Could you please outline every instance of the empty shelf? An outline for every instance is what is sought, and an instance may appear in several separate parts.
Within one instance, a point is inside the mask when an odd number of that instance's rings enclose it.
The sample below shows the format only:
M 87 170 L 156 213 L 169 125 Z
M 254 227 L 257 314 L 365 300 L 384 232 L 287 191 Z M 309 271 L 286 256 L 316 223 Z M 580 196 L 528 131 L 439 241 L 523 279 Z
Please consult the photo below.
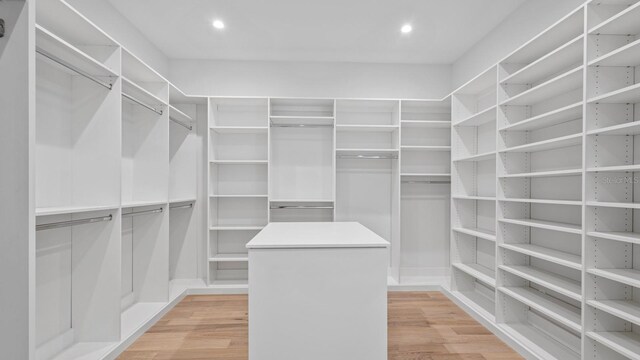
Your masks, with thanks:
M 617 67 L 634 66 L 640 65 L 640 38 L 638 40 L 616 49 L 591 61 L 588 66 L 613 66 Z
M 586 335 L 592 339 L 628 358 L 637 360 L 640 359 L 640 335 L 633 332 L 587 332 Z
M 550 317 L 564 325 L 578 332 L 582 330 L 581 321 L 581 314 L 580 309 L 558 300 L 542 292 L 533 289 L 529 287 L 501 287 L 499 290 L 518 301 Z
M 477 228 L 471 228 L 455 227 L 451 229 L 453 230 L 453 231 L 473 236 L 479 238 L 491 241 L 496 241 L 496 233 L 485 229 Z
M 640 271 L 633 269 L 589 269 L 587 273 L 605 278 L 628 285 L 635 287 L 640 287 Z
M 340 132 L 392 132 L 398 130 L 399 127 L 396 125 L 336 125 L 336 130 Z
M 145 103 L 150 106 L 156 106 L 167 105 L 167 102 L 134 82 L 123 76 L 122 77 L 122 90 L 123 94 L 127 94 Z M 155 110 L 163 111 L 159 108 Z
M 592 201 L 588 201 L 586 204 L 587 206 L 600 207 L 622 208 L 633 209 L 640 209 L 640 203 L 636 203 L 616 202 L 608 202 Z
M 493 270 L 477 264 L 473 264 L 453 263 L 452 266 L 484 283 L 494 287 L 496 286 L 495 273 Z
M 122 208 L 126 208 L 143 207 L 148 206 L 163 205 L 168 203 L 168 201 L 164 200 L 143 200 L 141 201 L 123 201 L 122 204 Z
M 512 97 L 502 102 L 501 105 L 532 105 L 578 88 L 582 86 L 583 78 L 583 67 L 579 66 L 530 89 Z
M 566 169 L 568 170 L 563 170 L 545 171 L 525 173 L 501 175 L 500 178 L 524 178 L 545 177 L 552 177 L 569 176 L 582 175 L 582 169 Z
M 637 20 L 640 18 L 640 2 L 632 5 L 598 25 L 589 30 L 589 34 L 628 35 L 635 35 L 640 33 L 640 21 Z
M 597 167 L 592 167 L 587 169 L 587 172 L 631 172 L 640 171 L 640 164 L 634 164 L 632 165 L 609 166 Z
M 267 133 L 269 128 L 265 126 L 264 127 L 260 127 L 240 126 L 236 127 L 226 126 L 217 126 L 210 129 L 216 133 L 223 134 L 227 133 L 232 134 L 246 134 Z
M 529 281 L 533 282 L 549 289 L 557 292 L 575 300 L 581 301 L 581 287 L 580 282 L 576 281 L 560 275 L 530 266 L 506 265 L 500 265 L 499 268 L 500 269 Z
M 424 128 L 450 128 L 452 124 L 451 121 L 430 121 L 410 120 L 401 120 L 401 127 Z
M 540 359 L 573 360 L 580 360 L 580 355 L 558 341 L 553 337 L 534 326 L 526 323 L 506 323 L 501 325 L 502 329 L 519 342 L 523 344 L 528 348 L 534 351 Z
M 491 107 L 481 111 L 466 118 L 454 124 L 454 126 L 460 126 L 458 127 L 469 126 L 479 126 L 496 120 L 497 116 L 496 107 L 495 105 Z
M 414 151 L 451 151 L 451 146 L 408 146 L 404 145 L 406 146 L 401 146 L 401 150 Z
M 455 159 L 452 161 L 457 162 L 468 162 L 483 161 L 495 159 L 495 155 L 496 155 L 495 151 L 490 151 L 492 152 L 488 152 L 461 158 Z
M 498 151 L 502 153 L 507 152 L 533 152 L 550 150 L 573 146 L 576 146 L 582 143 L 582 134 L 581 133 L 577 134 L 573 134 L 550 139 L 523 145 L 512 147 Z
M 589 236 L 616 241 L 627 242 L 635 244 L 640 244 L 640 233 L 629 232 L 615 231 L 590 231 L 586 233 Z
M 568 42 L 512 74 L 502 81 L 503 84 L 529 84 L 537 82 L 568 67 L 581 62 L 583 54 L 583 34 Z
M 218 254 L 209 258 L 210 263 L 211 262 L 248 262 L 248 255 L 246 254 Z
M 602 311 L 606 312 L 612 315 L 637 324 L 640 324 L 640 304 L 632 301 L 618 300 L 588 300 L 587 304 Z
M 86 212 L 99 211 L 118 209 L 121 206 L 117 205 L 98 205 L 96 206 L 73 206 L 51 207 L 42 207 L 36 208 L 35 213 L 36 216 L 63 215 L 64 214 L 74 214 Z
M 617 90 L 612 91 L 596 97 L 594 97 L 588 100 L 589 103 L 602 103 L 621 104 L 636 103 L 640 102 L 640 82 Z
M 537 199 L 515 198 L 503 198 L 498 201 L 507 202 L 515 202 L 535 204 L 563 205 L 574 206 L 581 206 L 583 202 L 574 200 L 564 200 L 542 199 Z
M 474 309 L 478 313 L 485 318 L 491 321 L 495 321 L 495 304 L 494 300 L 478 292 L 474 291 L 454 291 L 453 294 L 468 306 Z
M 255 165 L 268 164 L 268 160 L 211 160 L 210 162 L 211 164 L 230 165 Z
M 212 288 L 225 289 L 248 289 L 248 280 L 246 279 L 219 280 L 218 280 L 214 279 L 210 281 L 210 285 Z
M 572 268 L 578 270 L 582 270 L 581 256 L 549 248 L 531 244 L 500 244 L 500 247 L 526 255 L 530 256 L 550 262 Z
M 487 201 L 495 201 L 496 199 L 495 197 L 477 196 L 456 195 L 455 194 L 454 196 L 453 194 L 452 199 L 459 200 L 468 200 Z
M 582 118 L 582 110 L 583 103 L 579 102 L 532 117 L 513 124 L 508 125 L 499 130 L 524 131 L 535 130 L 559 124 L 573 120 Z
M 401 177 L 449 177 L 452 175 L 449 173 L 401 173 Z
M 269 196 L 266 194 L 238 194 L 234 195 L 224 194 L 225 195 L 217 194 L 213 194 L 209 196 L 212 198 L 266 198 Z
M 607 127 L 588 131 L 587 135 L 636 135 L 640 134 L 640 121 L 633 121 L 635 122 L 630 122 Z M 637 100 L 640 101 L 640 96 Z
M 505 223 L 520 225 L 543 229 L 563 232 L 575 234 L 581 234 L 582 230 L 580 225 L 550 221 L 533 219 L 499 219 L 500 222 Z
M 235 231 L 256 230 L 261 230 L 266 226 L 262 225 L 217 225 L 219 226 L 214 226 L 210 227 L 210 230 L 217 231 Z

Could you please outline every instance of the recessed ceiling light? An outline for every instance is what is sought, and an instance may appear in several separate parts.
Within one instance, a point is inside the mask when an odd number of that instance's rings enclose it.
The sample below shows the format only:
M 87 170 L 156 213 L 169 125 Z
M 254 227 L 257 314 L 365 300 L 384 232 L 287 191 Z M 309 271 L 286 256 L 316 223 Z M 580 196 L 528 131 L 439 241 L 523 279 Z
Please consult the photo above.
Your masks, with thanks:
M 213 25 L 214 28 L 219 29 L 223 29 L 225 28 L 225 24 L 220 20 L 215 20 L 212 25 Z
M 406 24 L 402 26 L 401 31 L 403 34 L 407 34 L 411 32 L 412 32 L 412 26 L 410 24 Z

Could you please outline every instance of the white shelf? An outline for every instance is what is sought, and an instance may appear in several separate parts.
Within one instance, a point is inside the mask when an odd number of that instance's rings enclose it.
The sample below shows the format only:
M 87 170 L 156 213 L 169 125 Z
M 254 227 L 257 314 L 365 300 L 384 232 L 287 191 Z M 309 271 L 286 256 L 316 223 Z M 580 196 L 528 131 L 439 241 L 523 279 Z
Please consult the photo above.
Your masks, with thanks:
M 567 304 L 541 292 L 528 287 L 500 287 L 498 290 L 520 302 L 548 316 L 577 332 L 581 332 L 581 314 L 580 309 Z
M 196 202 L 197 199 L 194 197 L 192 198 L 180 198 L 170 199 L 169 203 L 172 204 L 181 203 L 192 202 Z
M 266 198 L 269 196 L 266 194 L 238 194 L 234 195 L 226 194 L 211 194 L 210 197 L 213 198 Z
M 640 244 L 640 233 L 629 232 L 615 231 L 588 231 L 587 236 L 597 237 L 599 238 L 611 240 L 631 243 L 636 244 Z
M 248 289 L 248 280 L 244 279 L 237 279 L 235 280 L 212 280 L 210 283 L 210 288 L 219 289 L 243 290 Z
M 496 284 L 495 276 L 495 272 L 491 269 L 485 267 L 481 265 L 475 264 L 452 263 L 452 266 L 484 283 L 489 285 L 495 288 Z
M 577 134 L 573 134 L 569 135 L 541 141 L 508 148 L 498 151 L 502 153 L 509 152 L 516 152 L 520 153 L 527 152 L 534 152 L 550 150 L 573 146 L 578 145 L 582 143 L 582 134 L 581 133 Z
M 589 66 L 603 66 L 616 67 L 635 66 L 640 65 L 640 39 L 639 39 L 626 45 L 616 49 L 593 60 L 589 64 Z
M 148 206 L 165 205 L 169 202 L 165 200 L 144 200 L 142 201 L 123 201 L 122 204 L 122 208 L 127 208 L 144 207 Z
M 54 56 L 77 69 L 83 72 L 96 77 L 107 77 L 116 78 L 118 74 L 103 64 L 92 57 L 41 26 L 36 25 L 36 44 L 37 48 L 42 50 L 49 54 Z
M 610 166 L 598 167 L 593 167 L 587 168 L 586 172 L 595 172 L 593 173 L 600 172 L 631 172 L 640 171 L 640 164 L 635 164 L 631 165 Z
M 452 125 L 451 121 L 440 121 L 430 120 L 426 121 L 414 120 L 402 120 L 400 123 L 402 127 L 417 128 L 450 128 Z
M 595 308 L 625 320 L 636 324 L 640 324 L 640 304 L 632 301 L 616 300 L 588 300 L 587 304 Z
M 640 102 L 640 82 L 632 85 L 616 90 L 609 92 L 599 96 L 594 97 L 588 100 L 589 103 L 619 104 L 635 103 Z
M 569 176 L 582 175 L 582 169 L 566 169 L 568 170 L 563 170 L 545 171 L 525 173 L 502 175 L 498 178 L 524 178 L 547 177 L 554 177 Z
M 630 35 L 628 34 L 636 35 L 640 33 L 640 14 L 640 3 L 635 3 L 622 11 L 596 26 L 590 29 L 587 33 L 597 35 L 601 34 L 614 35 Z
M 400 128 L 396 125 L 336 125 L 336 130 L 340 132 L 392 132 L 397 130 Z
M 496 153 L 495 151 L 489 151 L 491 152 L 487 152 L 462 158 L 454 159 L 453 162 L 476 162 L 490 160 L 495 159 Z
M 567 200 L 538 199 L 514 198 L 502 198 L 498 201 L 507 202 L 517 202 L 521 203 L 540 204 L 558 205 L 579 206 L 583 205 L 581 201 Z
M 592 201 L 588 201 L 586 204 L 587 206 L 598 207 L 622 208 L 631 209 L 640 209 L 640 203 L 636 203 L 614 202 L 608 202 Z
M 452 231 L 465 234 L 472 236 L 490 241 L 496 241 L 496 236 L 495 232 L 492 232 L 488 230 L 479 228 L 473 228 L 453 227 Z
M 264 165 L 268 164 L 268 160 L 211 160 L 210 162 L 211 164 L 228 165 Z
M 640 358 L 640 335 L 632 332 L 587 332 L 586 335 L 592 339 L 609 348 L 630 359 L 639 360 Z
M 270 116 L 270 120 L 272 125 L 298 125 L 302 124 L 311 126 L 313 125 L 330 126 L 334 126 L 335 118 L 332 116 Z
M 220 226 L 212 226 L 211 225 L 210 230 L 215 231 L 246 231 L 261 230 L 266 226 L 262 225 L 255 226 L 249 225 L 222 225 Z
M 453 294 L 460 300 L 473 309 L 483 317 L 488 320 L 494 322 L 495 318 L 494 311 L 495 313 L 495 304 L 494 300 L 478 292 L 474 291 L 454 291 Z
M 209 128 L 213 131 L 220 134 L 252 134 L 267 133 L 269 128 L 265 126 L 263 127 L 241 126 L 236 127 L 232 126 L 216 126 Z
M 401 177 L 449 177 L 452 175 L 449 173 L 401 173 Z
M 535 130 L 560 124 L 566 122 L 581 118 L 582 117 L 583 103 L 579 102 L 544 113 L 506 126 L 500 129 L 501 132 L 506 130 L 513 131 L 526 131 Z
M 101 359 L 106 358 L 111 351 L 119 343 L 115 342 L 79 342 L 72 345 L 54 356 L 51 360 L 80 359 Z
M 336 150 L 336 155 L 358 156 L 362 155 L 363 156 L 395 156 L 399 153 L 398 149 L 369 149 L 360 148 L 362 149 L 352 148 L 354 149 L 346 148 L 340 148 Z
M 174 106 L 173 105 L 169 105 L 169 111 L 170 117 L 183 122 L 187 124 L 192 124 L 193 120 L 190 116 L 186 114 L 182 111 L 178 109 Z
M 53 207 L 48 207 L 36 208 L 35 213 L 36 216 L 63 215 L 64 214 L 75 214 L 87 212 L 98 211 L 114 210 L 118 209 L 121 205 L 99 205 L 97 206 L 75 206 Z
M 529 219 L 499 219 L 500 222 L 531 227 L 536 228 L 556 231 L 569 233 L 576 234 L 581 234 L 582 232 L 581 226 L 573 224 L 557 222 L 543 220 Z
M 583 34 L 568 42 L 512 74 L 504 79 L 501 84 L 527 84 L 534 83 L 558 71 L 581 62 L 583 54 Z
M 153 94 L 139 85 L 134 82 L 123 76 L 122 77 L 122 88 L 123 94 L 126 94 L 132 96 L 137 99 L 144 102 L 148 105 L 157 107 L 164 105 L 164 106 L 168 105 L 166 101 Z M 162 111 L 161 107 L 156 109 L 157 110 Z
M 496 120 L 497 114 L 496 105 L 490 107 L 468 117 L 458 122 L 453 124 L 453 126 L 460 127 L 464 127 L 479 126 Z
M 465 200 L 484 201 L 495 201 L 496 199 L 495 197 L 477 196 L 456 195 L 455 194 L 454 196 L 453 194 L 452 199 L 459 200 Z
M 555 338 L 540 330 L 536 327 L 532 325 L 524 323 L 506 323 L 500 325 L 503 330 L 517 341 L 530 349 L 533 349 L 540 359 L 551 360 L 580 360 L 580 355 L 561 343 Z
M 405 146 L 401 146 L 401 150 L 410 151 L 429 151 L 444 152 L 451 151 L 451 146 L 411 146 L 403 145 Z
M 248 255 L 246 254 L 218 254 L 209 258 L 209 262 L 248 262 Z
M 546 261 L 564 266 L 578 270 L 582 270 L 581 258 L 580 256 L 565 252 L 532 244 L 500 244 L 500 247 L 526 255 L 541 259 Z
M 640 121 L 627 122 L 629 123 L 620 124 L 598 129 L 591 130 L 586 133 L 589 135 L 636 135 L 640 134 Z M 637 100 L 640 101 L 640 96 Z
M 506 265 L 500 265 L 499 268 L 500 269 L 529 281 L 533 282 L 549 289 L 557 292 L 580 302 L 582 298 L 581 291 L 581 286 L 579 282 L 544 270 L 528 266 Z
M 635 287 L 640 287 L 640 271 L 635 269 L 588 269 L 588 273 L 621 283 Z
M 583 79 L 583 66 L 579 66 L 530 89 L 516 95 L 502 102 L 501 105 L 532 105 L 578 88 L 582 85 Z

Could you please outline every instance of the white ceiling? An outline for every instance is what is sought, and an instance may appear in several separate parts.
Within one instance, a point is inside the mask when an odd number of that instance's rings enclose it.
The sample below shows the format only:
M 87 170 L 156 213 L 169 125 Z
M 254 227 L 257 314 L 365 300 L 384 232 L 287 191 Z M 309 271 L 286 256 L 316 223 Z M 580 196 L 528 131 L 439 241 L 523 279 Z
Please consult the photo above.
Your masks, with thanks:
M 453 62 L 526 0 L 267 0 L 108 0 L 170 58 L 183 59 L 269 60 L 282 61 L 323 61 L 448 64 Z M 216 30 L 210 25 L 214 19 L 222 19 L 227 27 L 223 31 Z M 408 35 L 400 34 L 400 27 L 406 23 L 412 23 L 414 31 Z

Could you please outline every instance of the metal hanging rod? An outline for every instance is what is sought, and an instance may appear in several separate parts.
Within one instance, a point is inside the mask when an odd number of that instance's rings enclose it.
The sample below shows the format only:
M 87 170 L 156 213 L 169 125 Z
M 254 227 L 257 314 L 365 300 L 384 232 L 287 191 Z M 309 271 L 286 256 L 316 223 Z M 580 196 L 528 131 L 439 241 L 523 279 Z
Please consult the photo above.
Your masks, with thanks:
M 162 213 L 164 209 L 162 208 L 157 208 L 159 209 L 147 210 L 134 212 L 122 214 L 123 217 L 130 217 L 144 215 L 159 213 Z
M 106 216 L 90 218 L 58 222 L 42 224 L 36 225 L 36 231 L 39 231 L 52 229 L 80 225 L 100 222 L 107 221 L 111 221 L 113 217 L 110 213 L 110 215 Z
M 406 181 L 402 181 L 402 183 L 417 184 L 451 184 L 451 182 L 449 181 L 438 181 L 422 180 L 410 181 L 412 180 L 408 180 Z
M 270 124 L 271 127 L 293 128 L 325 128 L 334 127 L 334 125 L 332 124 L 276 124 L 272 122 Z
M 398 155 L 337 155 L 337 158 L 346 159 L 398 159 Z
M 281 206 L 271 206 L 270 209 L 334 209 L 334 207 L 332 206 L 314 206 L 308 205 L 310 206 L 302 205 L 292 205 L 290 206 L 285 205 Z
M 155 108 L 136 98 L 130 95 L 123 92 L 122 95 L 124 97 L 147 109 L 154 112 L 159 115 L 163 115 L 163 111 Z
M 36 48 L 36 52 L 41 55 L 76 73 L 112 91 L 113 86 L 112 84 L 105 82 L 98 78 L 79 69 L 59 58 L 51 54 L 40 48 Z
M 176 119 L 175 118 L 170 116 L 170 120 L 179 125 L 185 128 L 186 128 L 191 131 L 192 129 L 192 125 L 186 123 Z
M 170 209 L 176 210 L 178 209 L 182 209 L 193 208 L 193 203 L 189 203 L 191 204 L 182 205 L 170 206 Z

